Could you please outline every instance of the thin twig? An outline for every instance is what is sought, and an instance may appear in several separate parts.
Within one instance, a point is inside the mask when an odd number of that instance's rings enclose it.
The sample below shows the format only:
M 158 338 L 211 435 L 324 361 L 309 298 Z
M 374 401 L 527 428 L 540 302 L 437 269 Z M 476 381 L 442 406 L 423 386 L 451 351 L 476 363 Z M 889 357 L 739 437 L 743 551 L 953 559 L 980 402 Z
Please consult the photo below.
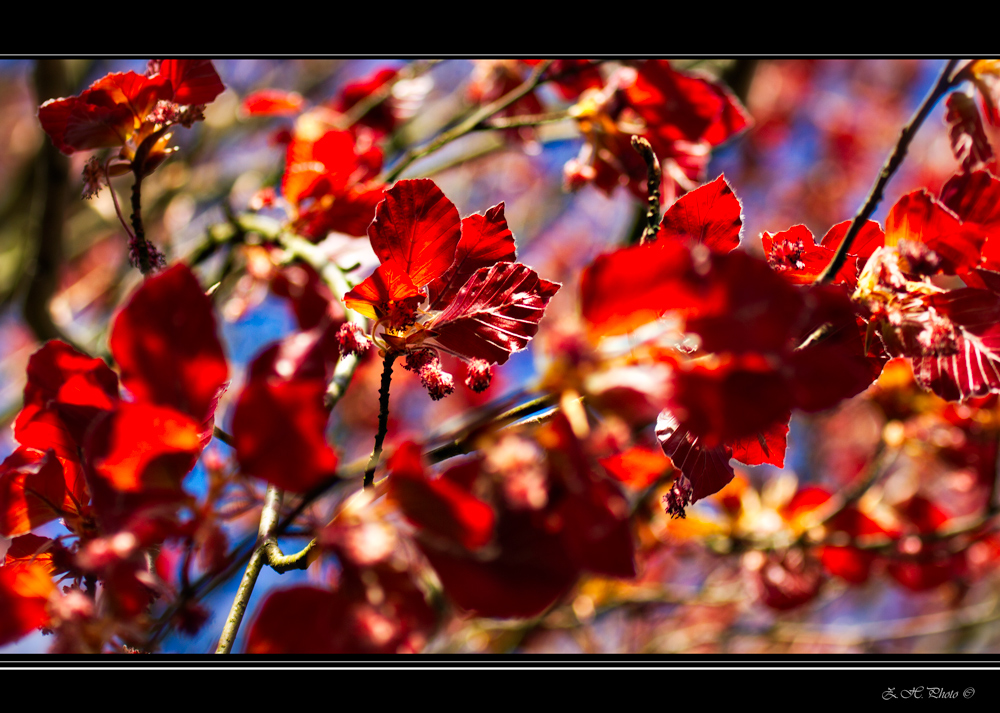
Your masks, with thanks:
M 913 117 L 903 130 L 894 150 L 884 165 L 863 206 L 856 215 L 830 263 L 814 282 L 820 284 L 830 282 L 845 263 L 848 252 L 855 238 L 875 210 L 882 198 L 885 186 L 897 170 L 905 157 L 911 141 L 939 99 L 952 88 L 956 80 L 951 75 L 959 60 L 953 59 L 948 62 L 934 87 L 924 100 Z
M 533 90 L 540 84 L 542 76 L 552 63 L 552 60 L 546 60 L 535 67 L 528 79 L 516 88 L 477 111 L 452 129 L 443 133 L 424 148 L 419 150 L 410 150 L 406 152 L 396 166 L 379 181 L 386 183 L 392 183 L 415 161 L 436 151 L 444 146 L 476 129 L 483 122 L 515 103 Z
M 660 203 L 661 169 L 659 161 L 650 143 L 643 137 L 633 135 L 631 139 L 631 145 L 642 157 L 647 166 L 647 197 L 648 204 L 645 219 L 646 223 L 640 238 L 640 244 L 654 240 L 659 229 L 660 215 Z
M 393 365 L 396 359 L 400 356 L 400 352 L 389 351 L 384 354 L 384 362 L 379 393 L 379 417 L 374 449 L 365 472 L 363 486 L 366 489 L 372 486 L 374 478 L 374 473 L 378 465 L 382 450 L 383 443 L 387 432 L 389 409 L 389 396 Z

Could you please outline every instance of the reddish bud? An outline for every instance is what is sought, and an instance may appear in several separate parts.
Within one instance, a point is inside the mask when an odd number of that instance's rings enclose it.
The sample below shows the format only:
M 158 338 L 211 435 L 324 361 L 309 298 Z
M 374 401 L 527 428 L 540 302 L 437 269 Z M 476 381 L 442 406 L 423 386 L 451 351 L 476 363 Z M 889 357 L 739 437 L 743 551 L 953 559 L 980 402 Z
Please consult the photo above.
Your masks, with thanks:
M 432 399 L 436 401 L 441 399 L 451 394 L 455 389 L 453 376 L 442 369 L 439 358 L 435 355 L 433 359 L 427 363 L 419 370 L 419 374 L 422 384 L 427 390 Z
M 358 325 L 352 322 L 345 322 L 338 331 L 336 337 L 342 355 L 354 354 L 359 355 L 368 350 L 370 343 L 361 330 Z
M 476 358 L 471 360 L 468 364 L 465 382 L 466 386 L 475 392 L 480 393 L 486 390 L 490 386 L 493 374 L 491 365 L 485 360 Z

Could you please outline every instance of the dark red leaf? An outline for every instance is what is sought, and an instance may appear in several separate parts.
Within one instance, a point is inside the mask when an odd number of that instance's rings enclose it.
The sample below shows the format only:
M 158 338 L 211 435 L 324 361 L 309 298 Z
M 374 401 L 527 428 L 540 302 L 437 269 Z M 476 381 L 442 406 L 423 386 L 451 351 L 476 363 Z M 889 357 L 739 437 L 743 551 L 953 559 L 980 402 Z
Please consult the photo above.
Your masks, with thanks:
M 503 262 L 488 268 L 481 268 L 474 273 L 447 306 L 429 325 L 436 341 L 445 349 L 467 358 L 480 358 L 492 363 L 504 364 L 512 353 L 523 350 L 535 334 L 548 302 L 562 285 L 538 278 L 535 272 L 523 264 Z
M 704 185 L 684 195 L 668 208 L 662 219 L 656 237 L 657 241 L 677 240 L 698 242 L 705 245 L 714 252 L 727 253 L 738 247 L 742 225 L 741 204 L 722 174 L 714 181 Z
M 491 540 L 496 519 L 491 507 L 447 477 L 429 479 L 423 464 L 419 445 L 412 442 L 406 442 L 400 446 L 388 461 L 390 476 L 390 492 L 395 501 L 399 502 L 404 514 L 413 524 L 425 531 L 459 545 L 470 551 L 482 548 Z
M 490 267 L 499 262 L 514 262 L 516 258 L 515 242 L 504 216 L 504 202 L 487 210 L 485 215 L 474 214 L 461 220 L 461 236 L 456 250 L 455 261 L 445 274 L 431 282 L 428 287 L 429 297 L 429 309 L 443 309 L 454 297 L 477 269 Z
M 87 430 L 98 415 L 114 408 L 118 401 L 118 377 L 101 359 L 88 357 L 63 342 L 52 341 L 47 343 L 30 358 L 27 369 L 27 380 L 24 393 L 24 407 L 15 421 L 14 434 L 19 443 L 42 450 L 53 447 L 60 457 L 78 460 L 78 448 L 82 444 Z
M 144 281 L 115 320 L 110 337 L 110 348 L 120 367 L 122 383 L 139 401 L 170 406 L 190 415 L 200 422 L 208 419 L 219 392 L 228 379 L 228 368 L 221 344 L 217 335 L 211 300 L 204 294 L 196 278 L 186 266 L 180 264 Z
M 233 419 L 233 435 L 239 463 L 244 472 L 294 492 L 305 492 L 323 480 L 335 474 L 338 460 L 336 454 L 326 441 L 325 434 L 329 412 L 324 403 L 327 379 L 310 375 L 297 377 L 293 368 L 289 381 L 275 375 L 268 376 L 271 364 L 275 363 L 275 355 L 270 350 L 259 357 L 251 367 L 251 378 L 240 395 Z M 268 368 L 258 366 L 258 362 L 267 362 Z
M 657 420 L 656 435 L 664 452 L 691 483 L 692 489 L 691 503 L 718 492 L 732 480 L 735 474 L 729 463 L 731 452 L 724 446 L 707 448 L 699 442 L 699 438 L 681 425 L 676 417 L 668 411 L 662 411 Z
M 169 79 L 173 89 L 172 101 L 182 105 L 201 105 L 211 103 L 225 88 L 211 61 L 206 59 L 164 59 L 160 65 L 159 74 Z
M 442 276 L 453 264 L 461 233 L 461 222 L 455 206 L 430 179 L 401 180 L 385 192 L 385 199 L 377 206 L 375 218 L 368 230 L 373 249 L 383 264 L 393 258 L 402 270 L 407 273 L 415 286 L 419 288 Z
M 981 117 L 972 97 L 960 92 L 952 92 L 946 100 L 947 111 L 945 119 L 949 126 L 949 135 L 954 155 L 966 172 L 985 168 L 994 162 L 994 154 L 988 138 L 984 130 Z

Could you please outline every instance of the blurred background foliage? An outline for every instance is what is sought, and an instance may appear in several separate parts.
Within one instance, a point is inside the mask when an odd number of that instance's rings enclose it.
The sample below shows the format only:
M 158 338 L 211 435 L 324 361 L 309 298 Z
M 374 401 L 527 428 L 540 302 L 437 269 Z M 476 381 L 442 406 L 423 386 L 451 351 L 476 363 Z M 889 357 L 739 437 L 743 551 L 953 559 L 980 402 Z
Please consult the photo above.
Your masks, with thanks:
M 573 622 L 525 630 L 523 626 L 456 619 L 430 649 L 450 651 L 603 652 L 830 652 L 995 651 L 1000 645 L 996 608 L 986 593 L 969 595 L 952 585 L 914 594 L 882 579 L 825 593 L 821 602 L 786 613 L 747 604 L 740 592 L 741 562 L 707 547 L 696 517 L 673 525 L 651 512 L 639 537 L 670 543 L 647 561 L 642 581 L 625 586 L 601 580 L 586 581 L 564 616 Z M 0 424 L 0 457 L 15 450 L 9 425 L 20 408 L 28 357 L 48 338 L 63 338 L 90 353 L 106 355 L 108 320 L 142 276 L 128 265 L 126 240 L 108 190 L 89 202 L 79 198 L 86 151 L 65 158 L 47 140 L 36 119 L 37 106 L 48 98 L 75 95 L 108 72 L 144 71 L 146 59 L 0 60 Z M 696 68 L 726 80 L 753 116 L 754 127 L 713 152 L 707 180 L 724 173 L 743 205 L 742 249 L 761 255 L 760 235 L 804 223 L 816 237 L 854 215 L 906 122 L 939 73 L 944 60 L 720 60 L 678 59 L 677 68 Z M 622 187 L 609 196 L 591 185 L 571 193 L 563 189 L 563 165 L 579 153 L 583 140 L 572 120 L 539 126 L 513 140 L 499 131 L 474 132 L 410 166 L 401 177 L 431 176 L 465 216 L 504 201 L 520 260 L 564 286 L 550 306 L 534 345 L 497 372 L 490 399 L 522 389 L 543 370 L 546 333 L 578 309 L 578 273 L 600 253 L 622 243 L 640 221 L 645 206 Z M 243 212 L 259 189 L 280 184 L 285 147 L 274 139 L 295 119 L 241 117 L 240 101 L 252 91 L 269 87 L 298 91 L 309 107 L 330 100 L 348 83 L 407 62 L 372 59 L 275 59 L 214 61 L 228 89 L 206 109 L 206 120 L 173 136 L 180 150 L 144 182 L 144 217 L 148 234 L 172 262 L 187 259 L 203 245 L 209 226 L 226 221 L 226 211 Z M 882 428 L 880 418 L 868 401 L 852 400 L 832 413 L 793 420 L 785 471 L 766 466 L 738 471 L 762 512 L 776 507 L 797 482 L 845 482 L 865 462 Z M 239 394 L 241 370 L 263 346 L 294 331 L 294 319 L 284 301 L 273 298 L 255 270 L 253 250 L 220 252 L 202 267 L 207 276 L 225 276 L 214 296 L 234 376 L 228 395 Z M 469 60 L 445 60 L 395 92 L 397 105 L 408 118 L 385 151 L 389 166 L 404 147 L 425 142 L 475 107 L 468 88 L 481 68 Z M 923 186 L 936 193 L 956 168 L 943 118 L 943 102 L 918 135 L 874 218 L 881 223 L 899 196 Z M 484 398 L 463 390 L 440 402 L 430 402 L 412 374 L 397 374 L 388 447 L 408 436 L 423 441 Z M 377 415 L 378 359 L 365 361 L 331 423 L 332 436 L 347 463 L 369 453 Z M 235 581 L 205 602 L 214 615 L 199 637 L 164 641 L 164 650 L 206 651 L 232 599 Z M 349 264 L 353 258 L 367 270 L 376 264 L 367 240 L 345 239 L 327 248 Z M 261 577 L 249 617 L 269 587 L 309 578 L 305 571 L 279 577 L 269 570 Z M 44 651 L 45 639 L 35 634 L 5 651 Z M 233 541 L 257 528 L 251 515 L 233 523 Z M 548 107 L 568 104 L 548 85 L 539 92 Z M 227 401 L 223 401 L 218 422 L 227 423 Z

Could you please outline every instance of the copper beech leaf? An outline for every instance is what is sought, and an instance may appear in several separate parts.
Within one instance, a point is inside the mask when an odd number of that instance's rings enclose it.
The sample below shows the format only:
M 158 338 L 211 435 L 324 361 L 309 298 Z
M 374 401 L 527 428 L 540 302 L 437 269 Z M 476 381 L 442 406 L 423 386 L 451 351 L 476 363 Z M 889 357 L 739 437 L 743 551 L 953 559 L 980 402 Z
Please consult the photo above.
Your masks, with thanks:
M 385 192 L 385 198 L 377 206 L 374 220 L 367 230 L 373 249 L 383 264 L 392 258 L 407 273 L 416 287 L 421 288 L 444 274 L 453 264 L 461 233 L 461 222 L 457 208 L 430 179 L 401 180 Z
M 207 59 L 165 59 L 160 64 L 159 75 L 169 79 L 173 89 L 172 101 L 182 105 L 199 105 L 211 103 L 225 88 L 211 61 Z
M 741 204 L 724 177 L 720 175 L 717 179 L 684 195 L 668 208 L 662 219 L 656 237 L 658 241 L 674 240 L 691 241 L 703 244 L 714 252 L 729 252 L 739 245 L 742 223 Z
M 142 402 L 124 402 L 89 432 L 86 447 L 97 471 L 118 491 L 132 492 L 148 489 L 179 489 L 181 480 L 194 467 L 197 457 L 204 445 L 203 426 L 187 415 L 170 408 Z
M 358 312 L 371 319 L 382 319 L 400 310 L 411 312 L 423 299 L 422 295 L 406 273 L 395 260 L 390 259 L 379 266 L 372 275 L 344 295 L 345 306 Z
M 486 211 L 485 215 L 473 214 L 461 220 L 461 236 L 456 250 L 455 261 L 445 274 L 431 282 L 428 287 L 429 295 L 429 309 L 442 309 L 457 293 L 475 271 L 483 267 L 489 267 L 499 262 L 514 262 L 516 258 L 516 249 L 513 235 L 508 226 L 504 216 L 504 203 L 500 203 Z
M 702 296 L 683 279 L 694 272 L 690 249 L 684 244 L 669 242 L 664 244 L 656 243 L 633 246 L 599 256 L 584 271 L 581 278 L 581 312 L 595 337 L 625 334 L 660 317 L 668 310 L 693 308 L 701 303 Z
M 927 298 L 928 306 L 951 322 L 955 330 L 954 348 L 945 353 L 910 355 L 914 376 L 920 385 L 947 400 L 963 400 L 993 392 L 1000 392 L 1000 296 L 990 291 L 971 288 L 964 288 L 933 295 Z
M 439 344 L 448 350 L 468 358 L 480 358 L 492 363 L 504 364 L 512 353 L 523 350 L 537 331 L 539 322 L 549 301 L 562 285 L 541 279 L 535 272 L 523 264 L 503 262 L 476 271 L 448 305 L 429 325 Z
M 56 588 L 44 564 L 35 562 L 22 565 L 0 567 L 0 646 L 14 642 L 36 629 L 48 624 L 50 620 L 48 609 L 49 598 L 56 594 Z
M 940 270 L 947 274 L 958 274 L 969 271 L 979 265 L 986 236 L 972 226 L 963 226 L 958 216 L 923 190 L 904 195 L 891 209 L 886 219 L 885 242 L 886 246 L 896 246 L 903 240 L 924 244 L 940 257 Z
M 182 263 L 144 281 L 115 320 L 110 337 L 111 351 L 120 367 L 122 384 L 140 401 L 173 407 L 203 422 L 208 419 L 219 392 L 228 379 L 228 368 L 222 346 L 218 339 L 211 301 L 204 293 L 193 273 Z
M 26 533 L 39 526 L 61 517 L 66 510 L 76 510 L 68 493 L 62 465 L 53 452 L 43 452 L 26 448 L 22 446 L 0 464 L 0 536 L 9 537 Z
M 428 478 L 421 457 L 420 447 L 411 441 L 400 446 L 387 463 L 390 474 L 390 492 L 393 498 L 400 503 L 405 516 L 417 526 L 435 535 L 457 543 L 469 551 L 483 548 L 492 539 L 495 517 L 492 508 L 486 503 L 471 494 L 450 479 L 447 475 L 433 479 Z
M 78 448 L 83 442 L 87 430 L 95 418 L 103 412 L 112 410 L 118 402 L 118 377 L 101 359 L 89 357 L 61 341 L 49 341 L 30 358 L 27 369 L 27 381 L 24 392 L 24 405 L 15 422 L 14 435 L 20 444 L 44 450 L 52 447 L 60 457 L 78 459 Z
M 691 503 L 718 492 L 730 482 L 735 474 L 729 463 L 731 452 L 726 446 L 705 447 L 697 436 L 682 426 L 676 417 L 668 411 L 662 411 L 657 420 L 656 434 L 664 453 L 670 458 L 674 466 L 684 474 L 690 482 L 692 487 Z

